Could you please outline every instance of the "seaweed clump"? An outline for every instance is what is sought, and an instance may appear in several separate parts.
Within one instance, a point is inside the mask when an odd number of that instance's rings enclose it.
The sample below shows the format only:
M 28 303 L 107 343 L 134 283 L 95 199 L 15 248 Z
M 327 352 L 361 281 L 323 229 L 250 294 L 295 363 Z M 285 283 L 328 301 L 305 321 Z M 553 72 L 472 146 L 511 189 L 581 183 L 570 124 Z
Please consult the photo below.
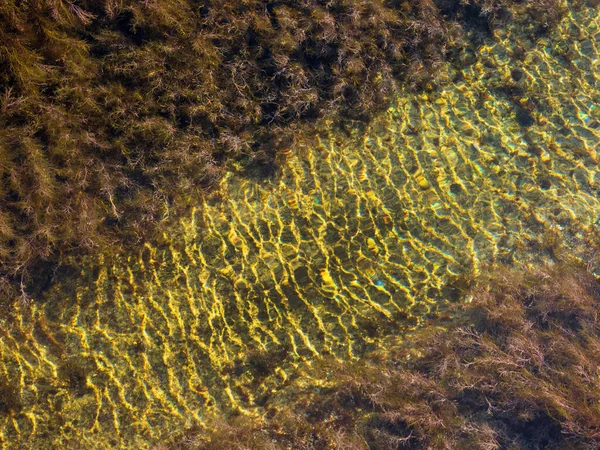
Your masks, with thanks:
M 282 406 L 268 410 L 262 421 L 241 417 L 217 420 L 204 431 L 194 430 L 167 449 L 281 449 L 285 448 L 310 449 L 342 448 L 351 449 L 431 448 L 442 449 L 466 448 L 481 449 L 510 448 L 517 449 L 600 448 L 600 380 L 598 376 L 600 356 L 600 285 L 598 279 L 585 269 L 558 264 L 544 269 L 523 271 L 500 269 L 481 279 L 471 291 L 472 301 L 459 307 L 457 318 L 446 328 L 428 326 L 388 353 L 371 355 L 357 362 L 324 362 L 310 372 L 322 385 L 283 395 L 276 403 Z
M 400 80 L 417 88 L 430 78 L 453 48 L 460 48 L 473 35 L 487 32 L 511 11 L 522 21 L 534 16 L 539 24 L 555 20 L 562 10 L 559 0 L 535 0 L 524 4 L 510 0 L 480 0 L 468 3 L 455 0 L 332 0 L 246 0 L 198 1 L 190 0 L 145 1 L 123 0 L 12 0 L 0 4 L 0 241 L 1 285 L 6 287 L 16 280 L 17 289 L 26 299 L 27 269 L 44 260 L 53 260 L 62 252 L 89 249 L 111 244 L 136 244 L 178 205 L 185 205 L 217 183 L 225 167 L 233 161 L 261 176 L 274 176 L 278 155 L 285 155 L 299 132 L 310 129 L 320 116 L 364 119 L 389 99 Z

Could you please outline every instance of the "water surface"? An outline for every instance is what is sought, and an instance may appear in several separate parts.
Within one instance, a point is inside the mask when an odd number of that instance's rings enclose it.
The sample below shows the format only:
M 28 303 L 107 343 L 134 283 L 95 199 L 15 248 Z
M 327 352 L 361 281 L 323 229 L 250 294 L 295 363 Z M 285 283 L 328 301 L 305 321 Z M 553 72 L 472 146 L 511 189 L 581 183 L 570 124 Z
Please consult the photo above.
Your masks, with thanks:
M 147 448 L 200 422 L 209 415 L 236 411 L 259 416 L 274 391 L 310 381 L 296 376 L 301 367 L 325 355 L 351 360 L 401 337 L 402 332 L 423 324 L 448 302 L 458 299 L 462 277 L 475 275 L 488 264 L 533 264 L 552 259 L 552 240 L 567 240 L 575 256 L 586 257 L 584 235 L 598 227 L 600 176 L 597 169 L 600 134 L 600 25 L 597 8 L 579 13 L 570 13 L 551 35 L 532 40 L 528 30 L 506 29 L 480 49 L 477 62 L 459 71 L 448 68 L 446 84 L 438 92 L 400 93 L 392 106 L 366 127 L 353 124 L 335 130 L 324 122 L 321 136 L 294 150 L 277 178 L 259 181 L 227 175 L 216 198 L 198 206 L 164 234 L 163 243 L 147 244 L 131 255 L 101 255 L 78 262 L 76 274 L 55 284 L 44 298 L 28 304 L 16 304 L 16 318 L 0 327 L 0 391 L 14 404 L 0 403 L 0 438 L 3 448 Z M 265 358 L 278 364 L 261 366 Z

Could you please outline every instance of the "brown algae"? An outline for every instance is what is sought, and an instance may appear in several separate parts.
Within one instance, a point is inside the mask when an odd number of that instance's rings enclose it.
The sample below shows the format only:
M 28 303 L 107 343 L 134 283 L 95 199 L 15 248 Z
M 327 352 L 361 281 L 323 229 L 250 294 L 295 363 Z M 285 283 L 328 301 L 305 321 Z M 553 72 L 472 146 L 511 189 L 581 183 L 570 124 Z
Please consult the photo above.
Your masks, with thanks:
M 222 181 L 220 201 L 208 201 L 165 234 L 163 244 L 147 244 L 133 255 L 101 255 L 86 259 L 76 271 L 82 273 L 54 285 L 41 301 L 15 304 L 12 316 L 0 329 L 1 387 L 7 398 L 0 406 L 0 442 L 7 448 L 109 448 L 145 448 L 202 422 L 205 416 L 232 411 L 248 416 L 259 415 L 273 392 L 310 381 L 297 376 L 296 368 L 325 356 L 347 362 L 401 339 L 399 330 L 414 329 L 447 302 L 453 281 L 466 273 L 476 277 L 482 264 L 534 264 L 553 258 L 552 236 L 569 244 L 576 259 L 586 257 L 584 236 L 597 226 L 600 182 L 598 171 L 600 28 L 597 9 L 568 14 L 552 34 L 533 43 L 511 27 L 481 48 L 477 62 L 455 73 L 448 71 L 448 84 L 439 92 L 401 95 L 385 113 L 374 119 L 364 132 L 322 131 L 315 145 L 306 147 L 302 156 L 290 156 L 279 177 L 262 183 L 229 175 Z

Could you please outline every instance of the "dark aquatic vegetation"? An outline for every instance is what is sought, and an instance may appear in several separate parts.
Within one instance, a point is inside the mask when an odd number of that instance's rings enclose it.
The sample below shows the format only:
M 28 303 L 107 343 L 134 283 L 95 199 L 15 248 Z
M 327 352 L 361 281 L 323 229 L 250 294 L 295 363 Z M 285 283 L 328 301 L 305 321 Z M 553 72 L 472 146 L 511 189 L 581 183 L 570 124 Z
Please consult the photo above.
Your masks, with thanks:
M 271 2 L 266 0 L 184 1 L 139 2 L 130 0 L 76 1 L 27 0 L 3 2 L 0 10 L 0 166 L 2 197 L 0 204 L 0 236 L 1 286 L 4 291 L 28 297 L 30 273 L 42 270 L 36 262 L 47 259 L 54 264 L 64 254 L 112 245 L 137 246 L 156 225 L 215 186 L 226 167 L 246 168 L 250 176 L 271 177 L 276 173 L 275 159 L 285 157 L 295 138 L 313 128 L 316 119 L 325 116 L 365 120 L 375 110 L 384 107 L 401 81 L 416 89 L 432 89 L 431 78 L 446 58 L 465 61 L 460 49 L 480 43 L 483 36 L 510 20 L 525 23 L 533 21 L 547 30 L 564 12 L 558 0 L 536 0 L 524 4 L 507 0 L 479 0 L 468 4 L 453 0 L 369 1 L 361 0 L 324 2 L 316 0 Z M 528 127 L 531 121 L 527 114 L 521 122 Z
M 595 235 L 587 236 L 597 211 L 598 94 L 594 78 L 596 15 L 572 7 L 553 33 L 549 33 L 565 8 L 555 1 L 354 0 L 92 1 L 31 0 L 0 5 L 0 189 L 0 281 L 20 302 L 1 295 L 7 305 L 1 318 L 0 440 L 11 446 L 144 448 L 175 436 L 174 448 L 598 448 L 598 287 L 593 260 L 586 268 L 572 262 L 593 254 Z M 491 267 L 475 278 L 482 265 L 497 263 L 519 268 Z M 70 257 L 94 249 L 94 258 Z
M 600 357 L 600 282 L 587 268 L 564 263 L 536 270 L 492 269 L 467 293 L 473 300 L 454 309 L 450 322 L 443 318 L 411 336 L 389 353 L 371 355 L 357 362 L 323 361 L 308 371 L 312 379 L 320 380 L 321 386 L 290 394 L 272 404 L 263 421 L 242 417 L 221 418 L 212 422 L 207 431 L 191 430 L 183 439 L 167 448 L 204 449 L 315 449 L 346 448 L 350 449 L 431 448 L 441 449 L 468 448 L 486 449 L 495 448 L 571 448 L 592 449 L 600 447 L 598 403 L 600 399 L 600 382 L 597 376 Z

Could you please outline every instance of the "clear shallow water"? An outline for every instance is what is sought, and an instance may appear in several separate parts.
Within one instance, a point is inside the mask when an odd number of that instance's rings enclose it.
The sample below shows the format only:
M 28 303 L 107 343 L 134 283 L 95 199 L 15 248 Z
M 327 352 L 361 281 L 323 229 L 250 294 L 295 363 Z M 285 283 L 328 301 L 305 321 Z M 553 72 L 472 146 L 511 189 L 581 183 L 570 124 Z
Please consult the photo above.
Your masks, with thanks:
M 0 412 L 0 441 L 5 448 L 145 448 L 200 421 L 209 414 L 238 410 L 246 414 L 260 414 L 271 393 L 307 381 L 296 377 L 297 368 L 326 354 L 348 360 L 400 338 L 396 330 L 416 327 L 447 300 L 461 274 L 477 274 L 481 266 L 492 263 L 536 263 L 551 256 L 548 242 L 557 236 L 571 244 L 574 254 L 585 258 L 584 234 L 595 229 L 599 211 L 600 174 L 597 169 L 600 134 L 600 23 L 597 9 L 567 17 L 551 36 L 534 42 L 526 38 L 527 30 L 503 32 L 481 50 L 477 63 L 459 73 L 448 72 L 448 83 L 440 93 L 402 94 L 390 108 L 365 129 L 323 132 L 313 144 L 295 150 L 277 180 L 258 183 L 232 176 L 223 181 L 219 198 L 207 202 L 166 233 L 162 244 L 148 245 L 131 255 L 101 255 L 77 264 L 80 273 L 55 285 L 43 300 L 16 306 L 16 317 L 0 327 L 0 392 L 16 397 L 19 407 Z M 245 362 L 247 355 L 277 361 L 275 369 L 251 371 Z

